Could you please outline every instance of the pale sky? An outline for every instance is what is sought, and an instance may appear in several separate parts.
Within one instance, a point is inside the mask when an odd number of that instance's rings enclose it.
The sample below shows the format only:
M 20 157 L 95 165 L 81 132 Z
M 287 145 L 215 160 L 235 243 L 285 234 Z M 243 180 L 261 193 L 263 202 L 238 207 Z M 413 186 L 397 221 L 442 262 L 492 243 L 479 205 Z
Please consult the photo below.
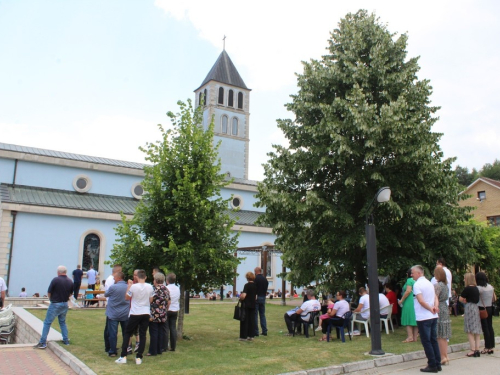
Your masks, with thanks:
M 457 157 L 460 165 L 478 169 L 500 157 L 500 74 L 500 1 L 373 1 L 257 1 L 249 2 L 221 1 L 115 0 L 56 1 L 0 0 L 0 142 L 133 161 L 144 162 L 143 154 L 137 148 L 160 138 L 156 123 L 169 124 L 165 112 L 177 110 L 176 100 L 194 99 L 193 90 L 199 86 L 222 50 L 222 37 L 226 35 L 226 49 L 248 87 L 252 89 L 250 107 L 250 179 L 262 180 L 264 163 L 272 144 L 285 143 L 275 119 L 294 117 L 283 108 L 297 90 L 295 72 L 302 72 L 301 60 L 320 59 L 325 50 L 329 34 L 346 14 L 363 8 L 376 13 L 392 32 L 409 34 L 408 57 L 420 56 L 420 79 L 429 78 L 433 87 L 432 104 L 440 106 L 439 120 L 433 130 L 444 134 L 440 144 L 446 157 Z

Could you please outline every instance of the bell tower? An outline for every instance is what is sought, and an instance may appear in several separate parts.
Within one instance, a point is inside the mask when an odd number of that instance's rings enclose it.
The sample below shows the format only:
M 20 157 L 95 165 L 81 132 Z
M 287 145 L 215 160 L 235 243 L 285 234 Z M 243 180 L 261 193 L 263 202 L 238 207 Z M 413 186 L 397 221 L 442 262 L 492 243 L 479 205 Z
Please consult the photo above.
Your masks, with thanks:
M 223 50 L 201 85 L 195 91 L 195 100 L 196 106 L 203 105 L 203 125 L 206 129 L 213 116 L 214 119 L 214 144 L 222 141 L 218 151 L 221 161 L 221 172 L 235 178 L 248 179 L 249 149 L 249 101 L 250 91 L 245 84 L 226 51 Z

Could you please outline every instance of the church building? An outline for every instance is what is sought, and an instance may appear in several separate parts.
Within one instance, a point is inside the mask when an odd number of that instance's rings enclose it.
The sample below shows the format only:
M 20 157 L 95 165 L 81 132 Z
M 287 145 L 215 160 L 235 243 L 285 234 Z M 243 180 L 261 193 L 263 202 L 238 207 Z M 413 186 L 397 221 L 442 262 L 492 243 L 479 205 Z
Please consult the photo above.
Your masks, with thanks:
M 0 143 L 0 276 L 7 282 L 10 296 L 16 296 L 24 286 L 28 294 L 45 294 L 51 279 L 56 276 L 56 267 L 62 264 L 68 267 L 68 274 L 80 263 L 85 272 L 92 264 L 103 280 L 111 274 L 111 266 L 103 264 L 109 257 L 116 238 L 115 229 L 120 222 L 120 212 L 131 218 L 138 202 L 144 192 L 141 183 L 144 176 L 144 164 L 10 144 Z M 274 237 L 271 228 L 255 225 L 256 220 L 266 208 L 255 208 L 257 181 L 248 180 L 250 129 L 250 90 L 245 84 L 225 49 L 195 92 L 195 104 L 204 108 L 203 125 L 206 129 L 213 116 L 215 122 L 214 143 L 222 141 L 219 149 L 222 171 L 234 181 L 220 192 L 223 198 L 231 198 L 229 207 L 241 209 L 230 214 L 238 219 L 232 229 L 240 234 L 237 256 L 243 258 L 233 285 L 225 285 L 225 293 L 241 291 L 246 281 L 244 274 L 260 265 L 269 282 L 269 292 L 282 289 L 282 281 L 277 275 L 283 271 L 279 252 L 274 252 Z M 87 282 L 84 277 L 82 290 Z

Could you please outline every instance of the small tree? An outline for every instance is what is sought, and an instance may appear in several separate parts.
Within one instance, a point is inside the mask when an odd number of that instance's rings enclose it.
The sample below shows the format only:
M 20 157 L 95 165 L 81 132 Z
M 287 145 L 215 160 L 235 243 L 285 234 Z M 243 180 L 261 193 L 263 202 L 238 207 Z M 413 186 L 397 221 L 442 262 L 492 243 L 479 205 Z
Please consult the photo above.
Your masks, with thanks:
M 138 267 L 149 269 L 156 265 L 166 272 L 175 272 L 181 290 L 181 310 L 179 316 L 178 329 L 181 334 L 183 330 L 184 302 L 184 291 L 200 291 L 230 283 L 235 275 L 235 270 L 239 262 L 234 254 L 237 248 L 238 235 L 231 231 L 234 221 L 230 219 L 228 212 L 229 201 L 221 198 L 220 189 L 228 184 L 224 175 L 220 173 L 220 161 L 218 157 L 218 145 L 213 147 L 213 120 L 206 131 L 202 126 L 203 115 L 200 106 L 194 112 L 189 99 L 188 103 L 178 102 L 181 112 L 175 115 L 171 112 L 166 113 L 171 118 L 173 129 L 167 131 L 159 124 L 162 136 L 161 141 L 147 144 L 145 148 L 141 148 L 146 154 L 146 160 L 153 164 L 144 168 L 146 177 L 143 182 L 145 193 L 135 212 L 134 218 L 128 222 L 124 217 L 117 229 L 118 240 L 113 249 L 110 258 L 115 263 L 121 263 L 128 272 Z
M 407 59 L 407 36 L 403 34 L 397 38 L 374 15 L 362 10 L 354 14 L 348 14 L 331 34 L 327 54 L 321 59 L 303 63 L 305 71 L 297 75 L 299 91 L 286 106 L 295 116 L 295 120 L 279 120 L 278 125 L 289 142 L 289 146 L 276 146 L 265 166 L 265 179 L 259 186 L 260 205 L 267 208 L 262 221 L 271 225 L 277 236 L 276 245 L 283 250 L 284 263 L 291 270 L 288 276 L 295 284 L 306 285 L 312 280 L 323 280 L 336 286 L 345 280 L 356 280 L 358 286 L 366 283 L 366 259 L 364 221 L 370 200 L 381 186 L 391 186 L 393 200 L 377 209 L 376 215 L 380 274 L 395 274 L 418 262 L 431 266 L 439 256 L 444 256 L 450 264 L 468 261 L 471 257 L 471 227 L 459 223 L 467 220 L 467 209 L 458 206 L 459 185 L 451 167 L 453 159 L 442 160 L 443 154 L 438 144 L 441 135 L 430 130 L 437 119 L 434 115 L 438 108 L 430 105 L 431 87 L 428 80 L 418 80 L 418 58 Z

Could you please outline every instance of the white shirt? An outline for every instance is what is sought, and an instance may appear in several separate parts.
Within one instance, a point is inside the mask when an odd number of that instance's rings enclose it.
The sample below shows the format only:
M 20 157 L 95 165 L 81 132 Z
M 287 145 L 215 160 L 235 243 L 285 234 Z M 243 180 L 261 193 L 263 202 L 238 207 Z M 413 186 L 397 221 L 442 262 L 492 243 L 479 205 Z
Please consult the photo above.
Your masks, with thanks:
M 7 290 L 8 289 L 6 284 L 3 278 L 0 277 L 0 292 L 3 292 Z
M 387 315 L 389 312 L 390 303 L 386 296 L 384 294 L 380 293 L 379 294 L 379 303 L 380 315 Z
M 334 306 L 334 310 L 336 310 L 336 317 L 342 318 L 346 312 L 350 311 L 349 303 L 345 300 L 339 300 L 337 301 L 336 301 Z
M 359 301 L 360 302 L 358 303 L 363 305 L 362 309 L 360 313 L 362 318 L 367 319 L 370 317 L 370 313 L 369 309 L 370 305 L 369 298 L 369 293 L 362 295 Z
M 89 286 L 90 285 L 94 285 L 96 283 L 96 279 L 97 273 L 94 269 L 91 269 L 87 271 L 87 277 Z
M 150 314 L 150 302 L 149 298 L 153 296 L 153 288 L 151 284 L 143 283 L 137 283 L 132 285 L 128 293 L 132 300 L 131 304 L 130 315 L 141 315 Z
M 167 287 L 168 290 L 170 295 L 171 301 L 168 311 L 175 312 L 180 310 L 179 300 L 180 298 L 180 291 L 179 287 L 174 284 L 168 284 Z
M 321 310 L 321 305 L 318 300 L 314 299 L 305 302 L 301 305 L 300 309 L 302 310 L 301 314 L 301 318 L 305 321 L 309 320 L 310 316 L 310 312 Z
M 421 276 L 415 283 L 413 287 L 414 299 L 414 306 L 416 318 L 417 321 L 429 320 L 430 319 L 438 318 L 438 314 L 434 314 L 430 311 L 421 306 L 421 305 L 418 301 L 417 297 L 420 293 L 423 299 L 429 306 L 433 307 L 435 299 L 435 292 L 434 287 L 431 282 L 427 280 L 424 276 Z
M 446 300 L 446 304 L 449 305 L 449 298 L 451 298 L 451 294 L 452 276 L 451 272 L 447 267 L 443 267 L 444 270 L 446 275 L 448 291 L 448 299 Z M 431 283 L 434 285 L 438 284 L 437 283 L 437 281 L 434 276 L 431 280 Z
M 114 277 L 115 276 L 111 275 L 106 279 L 105 286 L 105 292 L 107 292 L 112 285 L 114 285 L 115 282 Z M 109 300 L 109 297 L 106 297 L 107 300 Z

